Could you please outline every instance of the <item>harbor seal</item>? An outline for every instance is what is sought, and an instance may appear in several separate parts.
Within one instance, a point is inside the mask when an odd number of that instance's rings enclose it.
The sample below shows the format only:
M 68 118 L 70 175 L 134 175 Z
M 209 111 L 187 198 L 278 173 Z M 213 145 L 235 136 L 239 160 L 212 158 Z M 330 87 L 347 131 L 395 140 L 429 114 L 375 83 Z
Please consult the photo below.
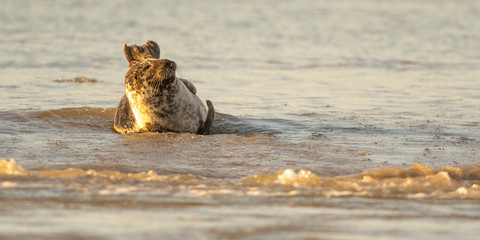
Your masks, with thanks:
M 140 61 L 144 59 L 154 58 L 155 59 L 159 59 L 160 55 L 160 50 L 159 46 L 156 42 L 151 40 L 147 40 L 146 43 L 139 47 L 136 44 L 128 45 L 125 43 L 123 47 L 125 56 L 129 64 L 129 69 L 134 65 Z M 197 93 L 195 86 L 191 82 L 186 79 L 177 78 L 182 81 L 193 94 Z
M 126 57 L 129 62 L 129 69 L 125 77 L 125 94 L 120 101 L 115 115 L 114 128 L 118 133 L 145 132 L 149 131 L 154 132 L 187 132 L 201 134 L 208 134 L 214 118 L 214 108 L 212 102 L 207 99 L 208 112 L 200 99 L 196 94 L 196 90 L 193 84 L 187 80 L 176 77 L 175 72 L 177 67 L 175 62 L 167 59 L 158 59 L 160 54 L 160 50 L 155 42 L 151 41 L 147 41 L 147 43 L 138 48 L 136 45 L 129 45 L 124 44 L 124 52 Z

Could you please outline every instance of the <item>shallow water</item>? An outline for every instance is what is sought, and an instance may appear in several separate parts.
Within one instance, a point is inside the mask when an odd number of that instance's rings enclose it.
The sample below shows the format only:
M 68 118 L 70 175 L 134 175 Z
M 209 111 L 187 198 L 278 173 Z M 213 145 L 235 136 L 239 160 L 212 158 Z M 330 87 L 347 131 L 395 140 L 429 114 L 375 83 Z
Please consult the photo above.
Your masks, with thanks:
M 261 1 L 141 1 L 133 5 L 127 1 L 50 1 L 34 2 L 17 0 L 4 2 L 0 8 L 0 95 L 0 239 L 13 239 L 273 239 L 474 239 L 478 236 L 480 188 L 480 81 L 480 4 L 474 1 Z M 127 63 L 122 52 L 123 42 L 141 44 L 148 39 L 158 41 L 162 57 L 174 60 L 180 68 L 177 74 L 192 81 L 196 86 L 200 98 L 213 100 L 217 113 L 211 135 L 168 133 L 117 134 L 112 130 L 115 108 L 122 95 Z

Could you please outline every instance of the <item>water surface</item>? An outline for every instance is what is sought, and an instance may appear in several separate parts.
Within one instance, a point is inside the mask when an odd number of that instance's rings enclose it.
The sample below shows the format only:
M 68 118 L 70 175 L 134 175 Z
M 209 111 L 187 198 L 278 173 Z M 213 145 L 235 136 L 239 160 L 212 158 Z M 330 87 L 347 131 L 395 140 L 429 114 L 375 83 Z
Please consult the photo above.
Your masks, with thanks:
M 0 238 L 9 239 L 239 239 L 471 239 L 478 237 L 480 187 L 480 110 L 480 5 L 474 1 L 267 1 L 147 1 L 50 1 L 34 2 L 17 0 L 3 2 L 0 14 L 0 130 Z M 162 57 L 174 60 L 180 68 L 177 74 L 194 82 L 200 98 L 213 100 L 217 113 L 211 135 L 168 133 L 116 134 L 112 128 L 115 109 L 124 91 L 124 77 L 128 66 L 122 51 L 122 43 L 141 44 L 148 39 L 158 41 Z

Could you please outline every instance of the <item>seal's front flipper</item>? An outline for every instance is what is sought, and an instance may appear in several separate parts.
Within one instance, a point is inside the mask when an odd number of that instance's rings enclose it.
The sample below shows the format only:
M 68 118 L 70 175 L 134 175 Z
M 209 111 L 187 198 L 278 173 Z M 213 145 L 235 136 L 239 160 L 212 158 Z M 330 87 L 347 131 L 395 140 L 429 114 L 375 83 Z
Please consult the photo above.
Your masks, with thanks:
M 182 81 L 187 88 L 195 95 L 197 92 L 197 91 L 194 85 L 189 80 L 181 78 L 177 78 Z
M 210 100 L 206 100 L 208 111 L 206 119 L 204 124 L 199 130 L 197 133 L 198 134 L 202 134 L 204 135 L 209 134 L 211 126 L 212 126 L 214 119 L 215 111 L 213 105 Z
M 122 134 L 135 131 L 136 122 L 135 117 L 131 109 L 128 99 L 126 95 L 124 95 L 120 101 L 115 115 L 114 124 L 114 129 L 118 132 Z

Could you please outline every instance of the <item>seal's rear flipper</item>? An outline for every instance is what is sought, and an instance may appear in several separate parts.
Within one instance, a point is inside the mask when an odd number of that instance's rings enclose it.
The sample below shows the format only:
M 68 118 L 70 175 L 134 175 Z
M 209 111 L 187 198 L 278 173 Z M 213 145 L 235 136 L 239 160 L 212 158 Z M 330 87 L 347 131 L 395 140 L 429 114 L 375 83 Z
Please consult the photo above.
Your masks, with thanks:
M 136 45 L 134 44 L 130 46 L 129 46 L 125 43 L 124 42 L 123 48 L 125 56 L 128 62 L 131 63 L 134 59 L 133 54 L 132 56 L 131 50 L 132 48 L 136 48 Z
M 212 126 L 214 118 L 215 112 L 213 105 L 210 100 L 206 100 L 207 105 L 208 109 L 207 117 L 203 127 L 201 127 L 197 133 L 198 134 L 202 134 L 204 135 L 209 134 L 211 126 Z
M 155 41 L 149 40 L 146 43 L 141 46 L 140 47 L 135 44 L 130 45 L 130 46 L 125 43 L 123 46 L 124 53 L 126 58 L 129 63 L 129 68 L 139 61 L 150 58 L 159 59 L 160 55 L 160 50 L 159 46 Z
M 147 40 L 146 42 L 147 43 L 142 45 L 143 48 L 148 50 L 150 53 L 152 57 L 152 58 L 159 59 L 160 55 L 160 50 L 159 46 L 156 42 L 151 40 Z

